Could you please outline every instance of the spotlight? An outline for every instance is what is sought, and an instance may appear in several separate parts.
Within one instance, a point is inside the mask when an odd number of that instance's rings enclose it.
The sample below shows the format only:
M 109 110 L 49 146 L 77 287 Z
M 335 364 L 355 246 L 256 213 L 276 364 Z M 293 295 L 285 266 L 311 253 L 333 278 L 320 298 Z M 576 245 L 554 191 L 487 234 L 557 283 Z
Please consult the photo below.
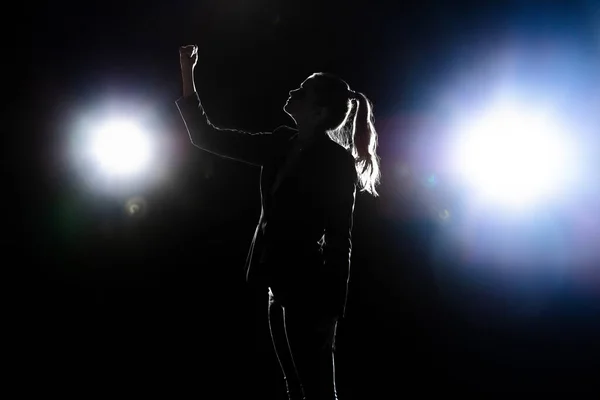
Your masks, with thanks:
M 151 144 L 148 136 L 134 122 L 123 120 L 108 122 L 92 132 L 90 143 L 90 152 L 93 159 L 102 170 L 109 175 L 126 176 L 130 176 L 138 173 L 142 171 L 148 166 L 151 156 Z
M 551 115 L 522 107 L 506 105 L 492 110 L 462 126 L 454 153 L 455 159 L 453 164 L 461 178 L 480 199 L 498 204 L 518 207 L 532 204 L 555 195 L 564 188 L 563 184 L 573 171 L 574 151 L 565 133 Z

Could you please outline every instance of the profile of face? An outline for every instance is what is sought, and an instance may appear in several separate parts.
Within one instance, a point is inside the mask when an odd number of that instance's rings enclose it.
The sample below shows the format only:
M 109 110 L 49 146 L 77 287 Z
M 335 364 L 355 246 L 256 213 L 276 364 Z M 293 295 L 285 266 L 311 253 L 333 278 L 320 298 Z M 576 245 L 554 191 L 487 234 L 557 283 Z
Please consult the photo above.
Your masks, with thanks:
M 289 97 L 284 107 L 284 111 L 291 116 L 298 125 L 315 126 L 326 116 L 326 108 L 317 106 L 317 102 L 318 96 L 316 92 L 316 82 L 314 77 L 308 77 L 300 86 L 300 87 L 289 92 Z

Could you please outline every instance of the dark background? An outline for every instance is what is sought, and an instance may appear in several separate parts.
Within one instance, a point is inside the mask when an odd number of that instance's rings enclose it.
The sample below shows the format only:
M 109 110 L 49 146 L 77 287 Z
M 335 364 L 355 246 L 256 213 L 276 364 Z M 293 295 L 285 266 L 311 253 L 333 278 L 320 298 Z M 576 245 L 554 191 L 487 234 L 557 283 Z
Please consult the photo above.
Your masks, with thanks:
M 100 2 L 55 2 L 38 6 L 34 19 L 30 117 L 23 118 L 31 167 L 20 170 L 27 211 L 14 240 L 29 276 L 19 298 L 26 306 L 23 343 L 19 348 L 25 387 L 49 394 L 72 394 L 83 399 L 102 392 L 112 395 L 177 397 L 185 395 L 221 398 L 283 398 L 283 382 L 270 342 L 266 318 L 267 293 L 258 293 L 245 286 L 242 267 L 259 212 L 258 169 L 215 157 L 192 147 L 173 101 L 180 97 L 178 46 L 198 43 L 200 59 L 196 71 L 197 86 L 210 117 L 216 125 L 255 131 L 292 123 L 281 110 L 288 92 L 314 71 L 330 71 L 339 75 L 374 101 L 383 165 L 382 197 L 374 199 L 362 194 L 357 197 L 351 292 L 347 317 L 338 330 L 338 391 L 342 399 L 508 392 L 590 392 L 597 388 L 598 287 L 584 291 L 568 281 L 545 296 L 541 307 L 528 295 L 494 291 L 499 282 L 486 274 L 473 278 L 447 278 L 458 257 L 440 242 L 446 228 L 431 210 L 432 197 L 418 174 L 401 182 L 394 170 L 402 153 L 395 146 L 414 120 L 430 118 L 438 89 L 456 69 L 492 52 L 499 39 L 509 34 L 535 48 L 537 41 L 567 37 L 585 49 L 598 68 L 598 8 L 593 1 L 485 1 L 357 2 L 257 0 L 187 1 L 106 1 Z M 142 110 L 163 144 L 164 173 L 158 184 L 125 187 L 116 191 L 96 190 L 74 169 L 66 150 L 73 134 L 73 120 L 109 100 L 117 110 Z M 133 218 L 124 212 L 124 204 L 133 196 L 144 198 L 144 214 Z M 589 93 L 599 87 L 577 83 Z

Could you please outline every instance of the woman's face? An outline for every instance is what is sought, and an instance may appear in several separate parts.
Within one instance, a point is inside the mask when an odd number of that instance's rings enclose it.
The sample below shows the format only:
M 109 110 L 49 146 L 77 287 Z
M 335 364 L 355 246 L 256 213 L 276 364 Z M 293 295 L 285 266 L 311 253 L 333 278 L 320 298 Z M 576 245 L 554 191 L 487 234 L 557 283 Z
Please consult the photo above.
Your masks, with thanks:
M 309 122 L 319 117 L 319 107 L 315 106 L 317 97 L 314 86 L 315 81 L 311 78 L 308 78 L 296 89 L 289 92 L 289 97 L 283 109 L 299 124 Z

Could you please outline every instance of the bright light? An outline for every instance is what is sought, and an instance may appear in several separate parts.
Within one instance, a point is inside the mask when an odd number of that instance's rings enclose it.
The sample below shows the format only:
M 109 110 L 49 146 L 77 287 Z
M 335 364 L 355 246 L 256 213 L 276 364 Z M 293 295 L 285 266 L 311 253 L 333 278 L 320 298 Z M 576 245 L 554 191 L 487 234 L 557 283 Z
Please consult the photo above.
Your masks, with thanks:
M 129 121 L 113 121 L 101 127 L 93 133 L 90 144 L 91 154 L 95 160 L 105 173 L 123 176 L 127 176 L 138 173 L 142 170 L 149 164 L 151 153 L 151 145 L 148 136 L 135 124 Z
M 559 125 L 549 114 L 530 110 L 523 107 L 507 105 L 498 107 L 463 126 L 460 139 L 457 143 L 455 166 L 462 178 L 483 200 L 510 206 L 525 206 L 557 194 L 563 187 L 565 180 L 572 171 L 573 149 Z

